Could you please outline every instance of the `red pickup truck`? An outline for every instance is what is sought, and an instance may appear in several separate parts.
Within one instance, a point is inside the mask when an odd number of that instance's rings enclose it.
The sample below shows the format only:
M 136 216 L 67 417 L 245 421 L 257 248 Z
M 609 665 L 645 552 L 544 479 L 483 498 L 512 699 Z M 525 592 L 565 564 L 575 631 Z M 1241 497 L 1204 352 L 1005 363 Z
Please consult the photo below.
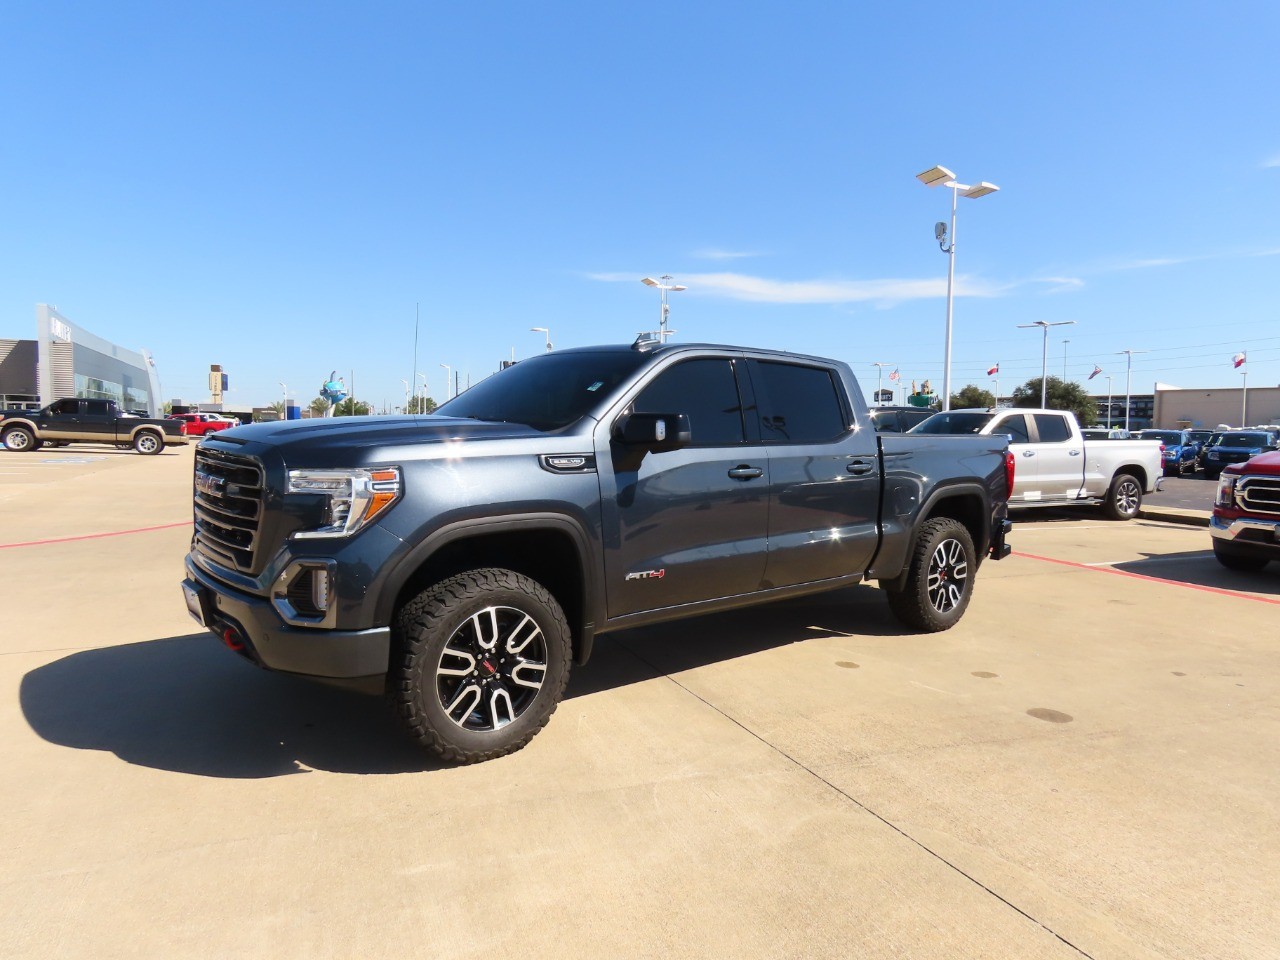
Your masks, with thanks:
M 208 433 L 228 429 L 240 425 L 237 421 L 223 419 L 219 417 L 207 414 L 171 414 L 167 419 L 181 422 L 181 433 L 186 436 L 202 436 Z
M 1211 522 L 1212 543 L 1216 559 L 1228 569 L 1253 571 L 1260 570 L 1270 561 L 1280 561 L 1280 452 L 1269 452 L 1254 457 L 1246 462 L 1227 466 L 1221 471 Z

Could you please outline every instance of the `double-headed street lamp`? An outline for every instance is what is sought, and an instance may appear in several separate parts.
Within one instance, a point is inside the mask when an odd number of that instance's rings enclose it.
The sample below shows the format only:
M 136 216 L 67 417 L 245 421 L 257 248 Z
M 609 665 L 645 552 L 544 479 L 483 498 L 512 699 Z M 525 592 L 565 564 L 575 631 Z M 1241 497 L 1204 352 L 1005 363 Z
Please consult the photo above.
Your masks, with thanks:
M 446 389 L 444 392 L 446 400 L 452 396 L 451 392 L 452 388 L 450 377 L 451 375 L 451 369 L 450 365 L 443 363 L 438 364 L 446 371 Z
M 881 362 L 872 362 L 872 364 L 878 368 L 877 377 L 877 388 L 874 405 L 881 405 L 881 399 L 883 367 L 891 364 Z
M 952 194 L 949 243 L 946 223 L 938 222 L 935 227 L 935 236 L 940 248 L 949 258 L 943 380 L 942 411 L 950 409 L 954 271 L 955 262 L 956 210 L 958 196 L 962 195 L 968 198 L 979 198 L 998 191 L 999 187 L 991 183 L 983 181 L 971 186 L 957 182 L 953 173 L 945 167 L 936 166 L 917 175 L 917 179 L 929 187 L 942 186 L 951 188 Z
M 1041 408 L 1047 408 L 1047 341 L 1049 328 L 1062 325 L 1074 325 L 1076 321 L 1062 321 L 1058 322 L 1036 321 L 1030 324 L 1016 325 L 1020 328 L 1040 327 L 1043 331 L 1042 372 Z
M 669 306 L 667 300 L 667 291 L 679 292 L 688 289 L 685 285 L 669 283 L 673 278 L 669 275 L 664 275 L 660 278 L 661 282 L 650 277 L 645 277 L 640 281 L 645 285 L 659 289 L 660 293 L 660 321 L 658 335 L 660 343 L 665 343 L 668 337 L 675 332 L 668 329 Z
M 1117 355 L 1122 354 L 1127 356 L 1126 379 L 1125 422 L 1125 427 L 1126 433 L 1130 431 L 1131 382 L 1132 355 L 1136 353 L 1145 353 L 1150 351 L 1144 350 L 1136 350 L 1128 349 L 1119 351 Z
M 550 337 L 549 328 L 543 327 L 535 327 L 530 329 L 531 332 L 543 332 L 546 338 L 546 350 L 549 352 L 553 350 L 553 346 Z

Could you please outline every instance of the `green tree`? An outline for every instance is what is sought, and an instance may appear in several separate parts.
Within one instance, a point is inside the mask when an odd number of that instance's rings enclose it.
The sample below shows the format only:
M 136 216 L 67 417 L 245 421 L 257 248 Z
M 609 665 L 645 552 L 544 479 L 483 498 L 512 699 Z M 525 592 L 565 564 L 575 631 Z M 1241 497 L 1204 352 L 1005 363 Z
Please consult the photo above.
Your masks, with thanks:
M 411 414 L 421 413 L 426 414 L 432 413 L 439 405 L 430 397 L 415 396 L 410 398 L 407 412 Z
M 990 408 L 996 406 L 996 399 L 993 393 L 970 383 L 964 387 L 957 393 L 952 395 L 950 407 L 954 409 L 977 408 Z
M 285 404 L 283 400 L 275 401 L 267 406 L 275 412 L 281 420 L 285 418 Z
M 1046 383 L 1046 402 L 1049 409 L 1068 410 L 1074 413 L 1082 427 L 1089 427 L 1097 422 L 1096 403 L 1083 386 L 1077 383 L 1068 383 L 1054 376 L 1048 376 Z M 1023 385 L 1015 388 L 1012 395 L 1013 406 L 1020 407 L 1036 408 L 1040 406 L 1041 389 L 1041 378 L 1034 378 Z
M 357 401 L 349 397 L 335 406 L 333 416 L 366 416 L 371 414 L 371 408 L 368 403 L 361 401 Z
M 332 404 L 326 397 L 318 396 L 309 403 L 309 410 L 314 417 L 324 417 Z
M 163 416 L 167 416 L 172 414 L 172 407 L 173 405 L 171 401 L 167 401 L 162 404 Z

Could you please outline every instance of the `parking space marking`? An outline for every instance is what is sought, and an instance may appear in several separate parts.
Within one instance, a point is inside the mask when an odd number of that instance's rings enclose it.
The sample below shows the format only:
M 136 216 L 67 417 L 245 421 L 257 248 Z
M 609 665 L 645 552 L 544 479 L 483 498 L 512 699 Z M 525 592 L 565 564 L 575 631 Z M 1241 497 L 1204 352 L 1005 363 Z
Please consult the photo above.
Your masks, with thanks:
M 127 535 L 169 529 L 192 525 L 192 520 L 120 531 L 115 531 L 42 540 L 0 544 L 0 549 L 45 545 Z
M 1095 565 L 1014 551 L 1012 556 L 1057 564 L 1090 571 L 1107 573 L 1140 580 L 1206 592 L 1214 594 L 1259 602 L 1280 606 L 1280 599 L 1274 599 L 1218 588 L 1155 577 L 1116 569 L 1112 567 Z

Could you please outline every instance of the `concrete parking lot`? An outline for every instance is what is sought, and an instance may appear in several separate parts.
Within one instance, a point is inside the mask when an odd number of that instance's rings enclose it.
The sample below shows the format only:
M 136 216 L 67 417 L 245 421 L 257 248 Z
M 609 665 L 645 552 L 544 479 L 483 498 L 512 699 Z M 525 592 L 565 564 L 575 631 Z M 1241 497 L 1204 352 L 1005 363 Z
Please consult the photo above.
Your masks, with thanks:
M 470 768 L 438 767 L 409 744 L 376 699 L 254 670 L 194 626 L 178 590 L 189 532 L 191 448 L 149 457 L 89 446 L 0 457 L 0 755 L 5 855 L 0 871 L 0 956 L 16 958 L 255 957 L 1263 958 L 1280 956 L 1280 643 L 1280 564 L 1254 575 L 1227 572 L 1213 561 L 1205 528 L 1147 520 L 1111 524 L 1092 513 L 1018 516 L 1009 560 L 983 565 L 973 606 L 954 631 L 928 636 L 905 634 L 872 587 L 602 637 L 548 728 L 520 754 Z

